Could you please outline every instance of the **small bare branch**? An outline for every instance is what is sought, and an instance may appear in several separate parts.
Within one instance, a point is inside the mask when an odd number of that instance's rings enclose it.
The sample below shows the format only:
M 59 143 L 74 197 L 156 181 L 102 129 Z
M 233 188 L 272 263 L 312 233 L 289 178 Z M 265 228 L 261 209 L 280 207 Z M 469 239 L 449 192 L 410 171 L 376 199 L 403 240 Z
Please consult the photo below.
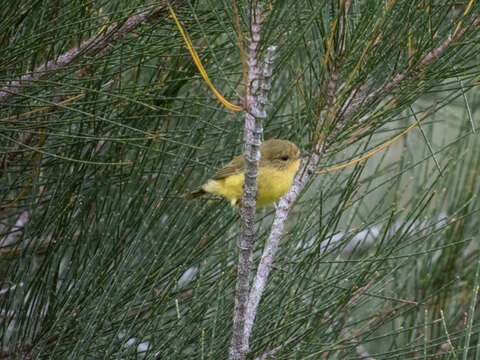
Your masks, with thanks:
M 82 59 L 100 54 L 109 49 L 117 42 L 132 32 L 142 24 L 147 22 L 154 18 L 167 9 L 166 5 L 159 7 L 150 6 L 142 10 L 136 15 L 129 18 L 120 26 L 116 24 L 110 26 L 104 31 L 82 42 L 79 46 L 68 51 L 57 58 L 49 61 L 39 66 L 32 71 L 21 76 L 20 80 L 12 81 L 0 89 L 0 103 L 6 103 L 16 96 L 26 91 L 27 88 L 36 82 L 46 78 L 50 75 L 59 71 L 73 64 L 81 61 Z
M 419 62 L 417 66 L 412 69 L 409 69 L 396 75 L 388 82 L 383 86 L 373 91 L 367 95 L 360 101 L 356 100 L 351 102 L 351 106 L 346 109 L 343 115 L 344 118 L 350 118 L 360 107 L 364 107 L 375 102 L 375 101 L 388 95 L 404 80 L 409 77 L 419 73 L 428 65 L 439 58 L 452 43 L 459 40 L 466 32 L 468 30 L 479 25 L 480 23 L 480 16 L 474 18 L 473 22 L 468 26 L 461 29 L 453 35 L 448 35 L 446 39 L 441 44 L 441 45 L 431 51 Z

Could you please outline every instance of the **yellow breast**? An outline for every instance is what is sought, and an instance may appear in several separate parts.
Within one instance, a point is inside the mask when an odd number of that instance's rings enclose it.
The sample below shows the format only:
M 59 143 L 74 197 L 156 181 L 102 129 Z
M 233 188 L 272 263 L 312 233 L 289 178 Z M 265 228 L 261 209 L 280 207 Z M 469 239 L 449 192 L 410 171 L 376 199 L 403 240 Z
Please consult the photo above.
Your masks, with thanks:
M 257 209 L 266 205 L 277 201 L 288 192 L 292 184 L 295 174 L 299 168 L 300 160 L 297 160 L 288 167 L 280 170 L 272 167 L 260 167 L 257 182 L 258 191 L 257 196 Z M 240 173 L 220 180 L 210 180 L 202 187 L 204 191 L 214 194 L 223 196 L 229 200 L 232 206 L 236 205 L 241 199 L 243 190 L 244 174 Z

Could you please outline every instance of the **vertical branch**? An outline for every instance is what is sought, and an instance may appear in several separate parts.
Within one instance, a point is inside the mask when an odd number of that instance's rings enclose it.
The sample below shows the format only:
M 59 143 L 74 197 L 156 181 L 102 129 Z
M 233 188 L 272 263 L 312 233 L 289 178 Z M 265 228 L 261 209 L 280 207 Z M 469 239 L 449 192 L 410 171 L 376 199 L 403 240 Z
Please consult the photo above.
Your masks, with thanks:
M 260 95 L 259 98 L 260 106 L 264 109 L 268 101 L 269 92 L 270 93 L 274 59 L 275 59 L 276 46 L 270 46 L 267 50 L 267 54 L 265 58 L 263 72 Z M 245 324 L 244 335 L 247 340 L 247 344 L 252 329 L 255 316 L 256 306 L 253 312 L 250 303 L 246 310 L 245 319 Z
M 279 244 L 281 238 L 283 234 L 285 222 L 291 205 L 307 182 L 314 170 L 324 149 L 323 136 L 317 136 L 314 153 L 298 172 L 293 185 L 289 192 L 280 200 L 277 206 L 270 234 L 265 244 L 264 250 L 255 276 L 249 296 L 246 316 L 245 329 L 245 335 L 248 340 L 251 333 L 259 304 L 265 288 Z M 345 24 L 346 18 L 351 1 L 347 0 L 345 4 L 345 15 L 340 17 L 340 29 L 339 37 L 342 43 L 339 51 L 336 55 L 331 76 L 327 86 L 328 90 L 327 95 L 328 112 L 327 117 L 332 121 L 334 120 L 337 106 L 337 100 L 336 95 L 340 58 L 343 51 Z M 332 35 L 329 48 L 333 48 L 333 36 L 336 26 L 332 27 Z M 326 54 L 324 62 L 325 67 L 328 63 L 328 57 Z M 320 118 L 316 129 L 321 128 Z M 343 6 L 343 0 L 340 0 L 340 5 Z M 329 136 L 335 136 L 332 132 Z
M 247 107 L 244 134 L 245 178 L 243 191 L 241 217 L 242 221 L 241 230 L 237 242 L 239 254 L 237 273 L 232 340 L 229 352 L 229 359 L 235 360 L 245 359 L 248 349 L 248 339 L 244 335 L 245 315 L 248 299 L 253 247 L 256 238 L 255 221 L 257 190 L 256 178 L 258 173 L 258 166 L 260 158 L 260 153 L 259 149 L 263 132 L 262 119 L 266 117 L 263 103 L 260 101 L 258 92 L 261 72 L 258 61 L 258 46 L 260 38 L 260 32 L 261 14 L 260 7 L 255 1 L 252 8 L 251 29 L 251 38 L 249 46 L 248 62 L 249 70 L 247 79 L 248 83 L 246 103 Z

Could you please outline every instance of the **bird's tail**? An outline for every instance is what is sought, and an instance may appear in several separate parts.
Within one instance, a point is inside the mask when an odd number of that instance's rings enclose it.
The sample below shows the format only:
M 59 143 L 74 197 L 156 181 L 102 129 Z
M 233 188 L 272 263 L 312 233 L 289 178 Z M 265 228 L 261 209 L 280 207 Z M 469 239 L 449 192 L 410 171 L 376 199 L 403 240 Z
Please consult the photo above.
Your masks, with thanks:
M 205 194 L 206 192 L 201 188 L 197 188 L 185 194 L 184 197 L 187 200 L 191 200 L 199 197 Z

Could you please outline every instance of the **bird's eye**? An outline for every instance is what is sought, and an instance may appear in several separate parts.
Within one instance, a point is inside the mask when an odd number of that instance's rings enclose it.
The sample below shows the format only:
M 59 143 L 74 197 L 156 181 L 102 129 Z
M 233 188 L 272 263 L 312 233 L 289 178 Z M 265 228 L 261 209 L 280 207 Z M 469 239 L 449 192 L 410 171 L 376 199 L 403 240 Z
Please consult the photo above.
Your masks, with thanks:
M 282 156 L 281 159 L 282 161 L 286 161 L 290 158 L 289 157 L 285 155 L 286 156 Z

